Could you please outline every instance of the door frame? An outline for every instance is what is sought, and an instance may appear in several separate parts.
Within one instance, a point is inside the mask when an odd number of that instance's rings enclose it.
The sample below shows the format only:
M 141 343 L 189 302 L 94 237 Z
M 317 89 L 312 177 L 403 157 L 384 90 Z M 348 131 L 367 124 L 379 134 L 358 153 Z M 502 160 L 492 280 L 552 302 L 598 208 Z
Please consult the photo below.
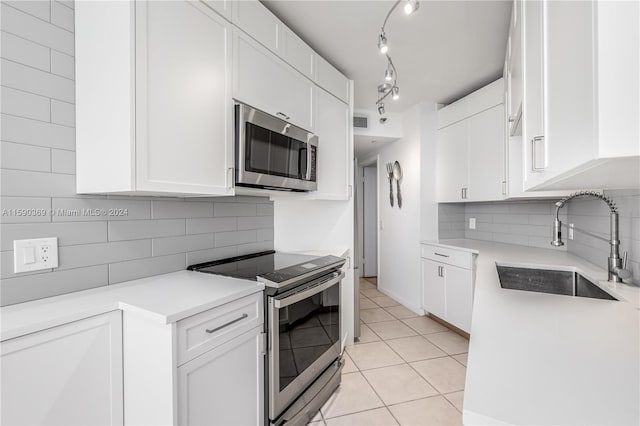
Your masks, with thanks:
M 360 207 L 358 214 L 360 231 L 358 244 L 361 246 L 359 262 L 361 266 L 360 271 L 360 277 L 364 277 L 364 206 L 364 180 L 362 170 L 366 167 L 375 165 L 377 171 L 376 188 L 376 192 L 378 195 L 376 198 L 376 216 L 378 219 L 376 225 L 376 247 L 377 251 L 376 256 L 376 274 L 379 284 L 380 276 L 380 231 L 379 227 L 380 219 L 380 179 L 381 175 L 380 166 L 380 155 L 377 154 L 358 162 L 358 171 L 357 175 L 359 180 L 357 183 L 359 187 L 362 197 L 358 200 L 357 200 Z

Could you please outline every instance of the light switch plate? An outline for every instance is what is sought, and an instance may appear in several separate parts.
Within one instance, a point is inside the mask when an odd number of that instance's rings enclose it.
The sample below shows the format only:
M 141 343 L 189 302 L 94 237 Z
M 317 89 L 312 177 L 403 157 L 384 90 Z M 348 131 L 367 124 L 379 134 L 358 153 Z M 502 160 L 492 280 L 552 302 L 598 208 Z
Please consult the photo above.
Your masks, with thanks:
M 476 218 L 469 218 L 469 229 L 476 229 Z
M 23 240 L 14 240 L 14 273 L 26 272 L 54 268 L 58 267 L 58 240 L 56 236 L 51 238 L 43 238 Z

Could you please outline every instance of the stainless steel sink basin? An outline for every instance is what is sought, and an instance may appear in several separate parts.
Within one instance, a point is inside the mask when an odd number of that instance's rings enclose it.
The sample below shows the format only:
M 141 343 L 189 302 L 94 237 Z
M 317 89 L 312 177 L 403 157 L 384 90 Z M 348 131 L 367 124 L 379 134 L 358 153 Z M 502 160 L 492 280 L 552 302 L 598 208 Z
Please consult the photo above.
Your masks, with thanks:
M 500 282 L 502 288 L 564 295 L 612 300 L 618 300 L 603 290 L 595 284 L 577 272 L 573 271 L 559 270 L 550 270 L 516 267 L 511 267 L 496 265 Z

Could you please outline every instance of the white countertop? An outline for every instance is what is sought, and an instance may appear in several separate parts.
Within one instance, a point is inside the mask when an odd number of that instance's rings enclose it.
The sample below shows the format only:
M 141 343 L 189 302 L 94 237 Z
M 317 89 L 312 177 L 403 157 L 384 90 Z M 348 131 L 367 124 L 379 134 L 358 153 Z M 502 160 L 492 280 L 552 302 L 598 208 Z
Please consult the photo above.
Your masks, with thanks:
M 464 424 L 581 424 L 640 424 L 640 310 L 640 288 L 605 282 L 607 272 L 567 252 L 472 240 L 442 240 L 443 245 L 478 252 L 474 303 L 463 415 Z M 614 301 L 504 289 L 500 287 L 495 262 L 513 266 L 521 265 L 548 268 L 572 267 L 623 301 Z
M 185 270 L 102 287 L 9 306 L 0 308 L 0 340 L 5 340 L 95 315 L 115 310 L 131 311 L 166 324 L 175 322 L 195 314 L 263 290 L 265 285 L 257 282 Z

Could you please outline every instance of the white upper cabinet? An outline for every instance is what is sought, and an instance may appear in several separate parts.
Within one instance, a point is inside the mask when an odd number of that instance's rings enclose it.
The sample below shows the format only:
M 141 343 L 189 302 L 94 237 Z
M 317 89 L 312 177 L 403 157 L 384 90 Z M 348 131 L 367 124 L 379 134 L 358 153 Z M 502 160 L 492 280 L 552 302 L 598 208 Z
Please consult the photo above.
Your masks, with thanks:
M 234 80 L 233 85 L 233 96 L 236 100 L 245 103 L 270 114 L 284 119 L 299 127 L 309 131 L 315 131 L 314 100 L 315 87 L 313 83 L 279 58 L 265 49 L 241 31 L 234 30 L 233 65 Z
M 505 141 L 505 129 L 503 100 L 504 94 L 503 80 L 501 79 L 438 111 L 437 154 L 436 178 L 437 198 L 438 202 L 486 201 L 503 199 L 506 192 Z
M 285 27 L 281 32 L 281 55 L 283 59 L 311 80 L 315 79 L 316 55 L 313 50 L 292 31 Z
M 200 0 L 205 4 L 230 21 L 232 20 L 232 13 L 235 1 L 231 0 Z
M 234 2 L 233 13 L 233 23 L 239 28 L 248 34 L 268 49 L 277 54 L 281 54 L 280 41 L 280 33 L 284 27 L 277 17 L 273 14 L 257 0 L 244 0 Z
M 508 39 L 504 73 L 506 92 L 505 106 L 507 117 L 509 135 L 520 135 L 522 130 L 521 122 L 522 114 L 523 72 L 522 43 L 522 14 L 523 0 L 514 0 L 512 10 L 512 14 Z
M 350 183 L 352 158 L 351 137 L 350 131 L 351 127 L 350 110 L 349 106 L 343 103 L 333 96 L 321 89 L 317 89 L 318 104 L 317 133 L 319 138 L 317 163 L 318 171 L 318 189 L 311 195 L 315 198 L 342 200 L 348 200 L 351 196 L 349 187 Z
M 175 1 L 171 2 L 79 2 L 76 9 L 77 165 L 77 189 L 79 193 L 101 193 L 191 195 L 233 195 L 233 147 L 231 83 L 231 24 L 200 2 Z
M 638 117 L 640 113 L 639 87 L 640 61 L 640 4 L 633 2 L 584 1 L 578 2 L 526 2 L 523 9 L 524 73 L 523 133 L 525 158 L 525 189 L 580 189 L 588 186 L 607 189 L 640 187 L 638 172 L 640 165 L 640 134 Z
M 318 85 L 334 95 L 346 103 L 349 103 L 349 80 L 324 59 L 318 55 L 317 60 L 317 69 L 316 82 Z

